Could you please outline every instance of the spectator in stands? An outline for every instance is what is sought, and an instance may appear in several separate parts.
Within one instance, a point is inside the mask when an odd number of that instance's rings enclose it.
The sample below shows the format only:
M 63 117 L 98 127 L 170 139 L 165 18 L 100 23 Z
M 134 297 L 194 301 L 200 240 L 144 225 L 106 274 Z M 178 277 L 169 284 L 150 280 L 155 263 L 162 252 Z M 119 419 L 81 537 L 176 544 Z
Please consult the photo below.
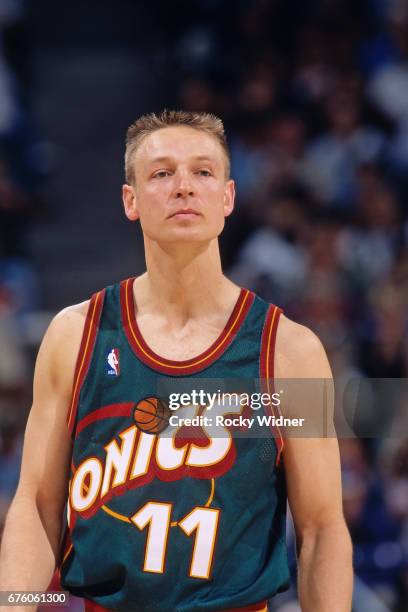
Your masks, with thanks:
M 307 178 L 315 197 L 323 203 L 342 208 L 350 208 L 355 197 L 356 189 L 356 173 L 362 164 L 372 163 L 381 159 L 385 143 L 383 134 L 377 129 L 366 124 L 362 115 L 362 100 L 358 88 L 350 87 L 349 78 L 339 81 L 327 100 L 324 107 L 328 123 L 328 130 L 313 141 L 308 148 L 306 155 L 307 169 Z

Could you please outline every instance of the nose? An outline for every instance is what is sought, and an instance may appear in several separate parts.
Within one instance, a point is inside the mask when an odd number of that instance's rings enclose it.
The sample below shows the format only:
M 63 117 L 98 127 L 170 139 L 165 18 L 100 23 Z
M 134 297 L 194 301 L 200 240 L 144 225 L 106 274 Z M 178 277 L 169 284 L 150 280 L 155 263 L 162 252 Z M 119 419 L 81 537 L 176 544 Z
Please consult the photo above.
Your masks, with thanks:
M 192 184 L 191 179 L 188 172 L 180 172 L 177 177 L 178 179 L 175 189 L 175 198 L 184 198 L 190 196 L 194 196 L 194 190 Z

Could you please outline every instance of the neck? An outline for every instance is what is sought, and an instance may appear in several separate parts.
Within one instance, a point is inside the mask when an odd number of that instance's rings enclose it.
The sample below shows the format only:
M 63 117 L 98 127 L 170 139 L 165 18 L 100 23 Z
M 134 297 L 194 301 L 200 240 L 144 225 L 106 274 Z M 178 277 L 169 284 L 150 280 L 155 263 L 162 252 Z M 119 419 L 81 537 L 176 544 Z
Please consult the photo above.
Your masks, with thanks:
M 145 310 L 159 312 L 180 321 L 206 314 L 221 308 L 228 308 L 233 305 L 238 297 L 240 289 L 225 277 L 222 272 L 218 242 L 216 238 L 208 243 L 195 245 L 160 245 L 156 242 L 145 240 L 145 247 L 147 272 L 136 280 L 135 286 L 137 307 L 139 314 Z

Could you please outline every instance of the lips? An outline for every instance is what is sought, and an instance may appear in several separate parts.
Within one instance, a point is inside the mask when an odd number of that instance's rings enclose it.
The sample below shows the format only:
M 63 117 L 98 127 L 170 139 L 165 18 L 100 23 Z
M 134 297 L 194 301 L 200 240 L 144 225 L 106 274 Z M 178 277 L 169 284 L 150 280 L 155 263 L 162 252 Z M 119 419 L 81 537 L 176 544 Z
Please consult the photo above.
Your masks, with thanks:
M 193 209 L 189 208 L 187 209 L 181 209 L 171 214 L 168 218 L 172 218 L 178 216 L 185 216 L 183 215 L 190 216 L 201 216 L 201 213 Z

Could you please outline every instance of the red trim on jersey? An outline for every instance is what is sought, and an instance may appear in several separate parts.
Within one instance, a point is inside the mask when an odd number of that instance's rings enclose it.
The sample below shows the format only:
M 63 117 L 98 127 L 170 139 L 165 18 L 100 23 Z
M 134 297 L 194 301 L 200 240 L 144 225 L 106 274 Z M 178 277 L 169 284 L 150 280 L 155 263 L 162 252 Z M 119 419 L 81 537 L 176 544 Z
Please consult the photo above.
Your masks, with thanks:
M 276 338 L 279 320 L 282 311 L 278 306 L 270 305 L 268 309 L 262 334 L 260 360 L 260 372 L 261 384 L 264 390 L 271 396 L 274 392 L 274 366 Z M 281 432 L 278 426 L 271 426 L 271 431 L 273 432 L 276 443 L 278 452 L 276 462 L 278 465 L 283 448 L 283 440 Z M 275 406 L 271 403 L 270 405 L 272 416 L 279 416 L 279 411 L 275 414 Z
M 92 601 L 87 599 L 84 599 L 85 608 L 85 612 L 104 612 L 110 610 L 110 609 L 103 607 Z
M 224 610 L 224 612 L 263 612 L 267 610 L 267 601 L 263 601 L 256 604 L 251 605 L 243 607 Z M 106 612 L 110 610 L 90 600 L 84 599 L 85 608 L 85 612 Z
M 67 423 L 71 436 L 74 429 L 78 405 L 79 397 L 90 363 L 96 338 L 105 295 L 105 289 L 92 296 L 87 313 L 80 347 L 77 359 L 74 377 L 72 401 L 67 417 Z
M 164 358 L 155 353 L 146 343 L 137 324 L 133 288 L 134 277 L 121 282 L 120 292 L 123 328 L 131 346 L 139 359 L 153 369 L 162 373 L 176 375 L 187 375 L 195 373 L 204 369 L 214 362 L 229 346 L 238 332 L 256 296 L 247 289 L 241 289 L 239 297 L 224 329 L 214 343 L 205 351 L 192 359 L 181 361 L 176 361 Z
M 68 525 L 66 525 L 65 531 L 61 548 L 61 557 L 60 562 L 58 568 L 59 576 L 61 571 L 62 567 L 66 560 L 70 555 L 73 550 L 73 545 L 71 537 L 71 533 Z
M 132 410 L 135 406 L 135 402 L 126 402 L 122 403 L 108 405 L 97 409 L 85 416 L 77 425 L 75 437 L 77 437 L 80 432 L 93 422 L 107 418 L 114 417 L 128 417 L 132 415 Z
M 251 605 L 243 607 L 230 609 L 223 611 L 226 612 L 267 612 L 267 601 L 263 601 L 256 604 Z

